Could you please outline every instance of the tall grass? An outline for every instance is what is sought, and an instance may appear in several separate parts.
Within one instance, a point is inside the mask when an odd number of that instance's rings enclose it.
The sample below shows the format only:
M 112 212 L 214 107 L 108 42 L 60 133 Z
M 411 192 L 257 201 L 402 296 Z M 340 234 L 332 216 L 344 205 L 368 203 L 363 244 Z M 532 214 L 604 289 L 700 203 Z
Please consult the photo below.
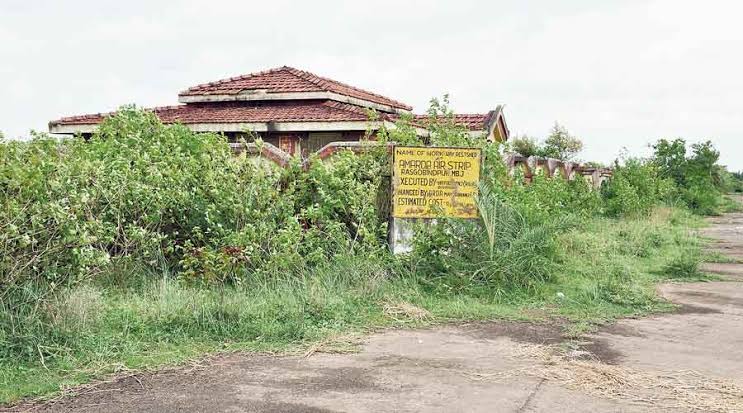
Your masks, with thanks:
M 391 325 L 411 325 L 449 320 L 469 320 L 502 317 L 523 319 L 531 314 L 557 315 L 581 322 L 658 310 L 669 307 L 654 296 L 654 282 L 665 277 L 662 270 L 683 249 L 698 248 L 688 236 L 688 227 L 696 222 L 686 214 L 673 210 L 662 210 L 646 218 L 617 220 L 600 218 L 558 231 L 521 221 L 517 212 L 501 209 L 494 213 L 513 225 L 512 230 L 502 233 L 495 231 L 494 245 L 482 230 L 478 248 L 465 256 L 451 250 L 448 262 L 455 266 L 437 275 L 412 257 L 399 261 L 388 258 L 341 254 L 321 265 L 292 274 L 257 275 L 235 285 L 197 286 L 166 273 L 142 275 L 136 267 L 129 267 L 131 282 L 125 284 L 123 271 L 116 277 L 105 277 L 64 290 L 29 313 L 23 337 L 4 337 L 0 362 L 0 403 L 31 394 L 44 394 L 59 388 L 61 383 L 76 383 L 122 368 L 146 368 L 224 349 L 295 350 L 327 337 Z M 390 308 L 417 308 L 428 317 L 416 317 L 413 311 L 389 313 Z M 549 242 L 549 256 L 538 250 Z M 503 207 L 496 202 L 488 203 L 492 208 Z
M 294 349 L 331 335 L 381 326 L 505 316 L 529 317 L 523 308 L 583 321 L 654 310 L 661 306 L 652 291 L 652 282 L 669 274 L 689 274 L 687 263 L 675 261 L 683 252 L 699 248 L 684 233 L 689 218 L 676 212 L 649 215 L 663 194 L 655 170 L 645 163 L 628 164 L 602 196 L 583 182 L 535 177 L 530 186 L 508 178 L 497 146 L 473 138 L 464 131 L 437 127 L 431 143 L 484 146 L 486 176 L 477 201 L 480 220 L 439 219 L 417 228 L 412 254 L 398 258 L 388 254 L 384 240 L 385 218 L 375 204 L 387 162 L 386 153 L 355 155 L 350 151 L 337 154 L 332 163 L 312 163 L 307 171 L 295 163 L 283 170 L 265 170 L 231 154 L 222 136 L 196 134 L 181 126 L 163 126 L 153 114 L 127 109 L 108 119 L 90 141 L 44 139 L 0 145 L 0 402 L 30 394 L 45 393 L 66 382 L 77 382 L 121 367 L 142 368 L 222 349 Z M 413 128 L 410 142 L 421 143 Z M 608 213 L 621 219 L 600 218 Z
M 497 197 L 488 185 L 480 185 L 477 206 L 487 238 L 485 243 L 467 245 L 467 247 L 479 250 L 481 257 L 476 263 L 477 268 L 472 272 L 472 279 L 526 287 L 532 287 L 549 279 L 552 266 L 555 248 L 554 239 L 556 230 L 543 224 L 532 224 L 514 208 Z

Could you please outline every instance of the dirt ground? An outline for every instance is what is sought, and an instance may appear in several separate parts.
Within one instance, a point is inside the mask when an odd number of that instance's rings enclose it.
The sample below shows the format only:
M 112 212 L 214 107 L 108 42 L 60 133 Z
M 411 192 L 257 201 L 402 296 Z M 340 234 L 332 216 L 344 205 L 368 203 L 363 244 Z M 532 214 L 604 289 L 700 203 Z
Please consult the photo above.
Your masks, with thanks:
M 743 282 L 743 264 L 709 264 L 707 269 L 729 279 L 721 282 L 664 284 L 658 288 L 661 294 L 681 306 L 677 312 L 645 318 L 623 320 L 581 340 L 564 340 L 561 325 L 496 322 L 439 327 L 429 329 L 388 331 L 361 339 L 359 352 L 333 355 L 320 351 L 304 356 L 277 357 L 245 354 L 222 355 L 188 367 L 122 377 L 114 381 L 81 388 L 74 397 L 66 397 L 44 404 L 17 406 L 16 410 L 60 412 L 217 412 L 550 412 L 743 411 Z M 731 214 L 713 220 L 705 234 L 718 240 L 712 248 L 733 257 L 743 258 L 743 214 Z

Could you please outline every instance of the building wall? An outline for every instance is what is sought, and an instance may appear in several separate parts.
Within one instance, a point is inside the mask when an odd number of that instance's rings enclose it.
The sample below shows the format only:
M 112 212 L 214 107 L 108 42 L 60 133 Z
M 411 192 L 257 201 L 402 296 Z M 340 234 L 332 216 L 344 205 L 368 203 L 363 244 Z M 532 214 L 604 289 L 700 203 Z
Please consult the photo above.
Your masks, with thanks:
M 307 137 L 301 141 L 301 153 L 304 158 L 308 157 L 319 150 L 323 147 L 332 142 L 347 142 L 358 141 L 364 138 L 365 133 L 361 131 L 347 131 L 343 132 L 312 132 L 308 133 Z

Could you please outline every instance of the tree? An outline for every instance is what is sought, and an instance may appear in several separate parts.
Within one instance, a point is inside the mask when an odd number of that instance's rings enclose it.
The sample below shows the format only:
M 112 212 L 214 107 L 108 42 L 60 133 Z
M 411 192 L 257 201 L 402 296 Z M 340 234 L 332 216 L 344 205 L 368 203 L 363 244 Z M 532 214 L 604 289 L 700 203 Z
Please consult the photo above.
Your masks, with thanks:
M 723 188 L 723 181 L 722 174 L 724 168 L 717 164 L 721 153 L 713 146 L 712 142 L 708 140 L 705 142 L 692 144 L 692 155 L 688 162 L 689 175 L 700 178 L 701 183 L 710 182 L 719 188 Z
M 686 168 L 687 164 L 686 153 L 686 141 L 682 139 L 676 139 L 672 141 L 664 139 L 660 139 L 657 143 L 652 146 L 654 153 L 653 161 L 659 169 L 661 177 L 668 178 L 672 178 L 679 186 L 684 186 L 686 181 Z
M 548 137 L 541 143 L 537 139 L 524 135 L 512 139 L 510 143 L 512 150 L 526 157 L 533 156 L 556 158 L 564 161 L 573 160 L 578 153 L 583 149 L 583 142 L 578 138 L 571 135 L 565 127 L 555 123 Z
M 541 152 L 540 144 L 536 139 L 525 135 L 512 139 L 510 143 L 512 150 L 526 157 L 537 155 L 538 156 Z
M 545 139 L 541 155 L 547 157 L 556 158 L 562 160 L 573 160 L 578 153 L 583 149 L 583 144 L 580 139 L 570 134 L 568 130 L 563 126 L 556 122 L 553 127 L 549 136 Z
M 692 144 L 691 153 L 687 154 L 686 140 L 682 139 L 676 139 L 672 141 L 661 139 L 653 146 L 654 154 L 652 161 L 658 168 L 660 175 L 675 182 L 677 195 L 687 206 L 696 212 L 703 214 L 710 214 L 719 213 L 720 201 L 722 192 L 729 190 L 726 178 L 727 172 L 723 166 L 717 164 L 720 154 L 710 141 Z

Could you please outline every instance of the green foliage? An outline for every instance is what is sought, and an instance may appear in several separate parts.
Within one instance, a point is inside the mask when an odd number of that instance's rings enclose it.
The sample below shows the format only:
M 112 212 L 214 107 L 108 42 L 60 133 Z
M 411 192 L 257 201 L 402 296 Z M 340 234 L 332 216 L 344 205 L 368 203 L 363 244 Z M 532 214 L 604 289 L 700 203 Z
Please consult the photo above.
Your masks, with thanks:
M 691 144 L 691 155 L 687 154 L 686 141 L 679 139 L 671 141 L 662 139 L 653 145 L 654 153 L 652 158 L 645 160 L 631 158 L 615 165 L 613 178 L 602 190 L 607 212 L 610 216 L 648 214 L 654 206 L 662 202 L 684 205 L 694 212 L 701 215 L 715 215 L 733 207 L 732 203 L 723 197 L 723 193 L 732 190 L 733 175 L 718 164 L 719 154 L 710 141 Z
M 699 254 L 695 251 L 690 251 L 682 250 L 671 258 L 663 268 L 663 274 L 670 278 L 689 279 L 698 278 L 702 276 L 702 274 L 699 268 L 701 261 Z
M 511 289 L 532 289 L 549 279 L 555 251 L 555 232 L 543 225 L 530 223 L 514 209 L 490 195 L 479 200 L 485 223 L 443 220 L 417 228 L 413 251 L 408 259 L 415 264 L 416 271 L 434 280 L 436 284 L 450 285 L 461 291 L 472 291 L 479 288 L 483 292 L 502 292 Z M 481 225 L 489 229 L 484 232 Z
M 477 147 L 483 150 L 483 174 L 478 200 L 479 220 L 438 219 L 422 222 L 416 227 L 413 252 L 396 258 L 386 250 L 386 201 L 390 167 L 385 144 L 361 155 L 345 150 L 322 162 L 315 158 L 305 165 L 294 159 L 287 169 L 273 168 L 232 154 L 223 135 L 194 133 L 182 126 L 163 126 L 152 113 L 126 107 L 105 121 L 89 141 L 78 138 L 60 141 L 41 135 L 29 142 L 0 141 L 0 381 L 0 399 L 14 397 L 6 377 L 33 383 L 37 376 L 52 377 L 43 390 L 20 390 L 18 394 L 49 391 L 67 380 L 79 381 L 121 365 L 136 368 L 152 358 L 167 361 L 225 348 L 277 349 L 314 342 L 335 333 L 402 322 L 385 314 L 383 303 L 401 302 L 424 308 L 435 320 L 485 318 L 503 314 L 524 317 L 523 310 L 536 308 L 575 320 L 598 319 L 655 310 L 661 307 L 651 286 L 658 276 L 694 277 L 698 246 L 686 236 L 690 218 L 680 211 L 656 208 L 660 202 L 679 200 L 700 212 L 707 210 L 708 198 L 731 186 L 735 176 L 716 165 L 719 154 L 708 144 L 695 145 L 687 159 L 684 144 L 660 141 L 653 160 L 626 160 L 600 193 L 583 181 L 536 175 L 530 183 L 507 173 L 501 144 L 491 143 L 456 124 L 446 96 L 431 103 L 424 137 L 412 116 L 404 115 L 394 128 L 383 128 L 376 137 L 378 143 Z M 537 155 L 570 159 L 583 145 L 558 124 Z M 82 372 L 70 380 L 67 371 Z M 88 366 L 108 366 L 91 372 Z
M 729 172 L 724 168 L 720 168 L 721 191 L 729 193 L 739 193 L 743 192 L 743 172 Z
M 489 290 L 502 291 L 513 288 L 530 290 L 549 280 L 556 261 L 555 243 L 559 232 L 582 219 L 595 215 L 600 210 L 599 197 L 583 180 L 570 181 L 537 177 L 531 184 L 512 182 L 506 187 L 491 184 L 499 180 L 484 180 L 480 187 L 480 193 L 477 204 L 481 219 L 475 222 L 455 220 L 439 220 L 422 225 L 417 230 L 411 259 L 422 273 L 445 278 L 450 282 L 465 287 L 473 283 L 487 286 Z
M 152 113 L 124 107 L 116 115 L 107 119 L 89 141 L 78 138 L 59 141 L 41 135 L 30 142 L 0 143 L 0 340 L 3 344 L 0 355 L 20 354 L 37 357 L 48 317 L 37 304 L 52 300 L 59 291 L 98 277 L 130 276 L 123 268 L 139 268 L 151 272 L 176 274 L 189 283 L 210 284 L 240 283 L 250 277 L 276 273 L 299 274 L 304 267 L 318 265 L 337 253 L 375 254 L 384 249 L 385 221 L 377 215 L 375 204 L 384 160 L 373 156 L 356 156 L 349 152 L 339 154 L 332 163 L 313 162 L 306 172 L 297 163 L 286 170 L 264 168 L 245 158 L 235 158 L 222 135 L 197 134 L 180 125 L 163 126 Z
M 628 267 L 618 263 L 614 263 L 607 268 L 607 276 L 601 278 L 597 281 L 596 285 L 600 299 L 609 303 L 617 305 L 636 307 L 645 307 L 650 306 L 657 300 L 654 295 L 653 292 L 639 284 Z
M 568 181 L 559 176 L 549 178 L 543 175 L 536 174 L 529 183 L 519 180 L 500 190 L 504 199 L 508 200 L 511 205 L 532 221 L 541 222 L 553 222 L 574 219 L 587 218 L 595 215 L 602 210 L 601 199 L 598 193 L 592 189 L 585 180 L 579 179 Z
M 543 150 L 543 156 L 565 160 L 572 160 L 583 148 L 583 144 L 580 139 L 570 134 L 564 126 L 555 123 L 550 134 L 545 140 Z
M 743 193 L 743 171 L 737 171 L 739 172 L 728 173 L 728 181 L 727 186 L 728 190 L 734 192 L 739 193 Z
M 555 123 L 550 133 L 541 144 L 536 138 L 524 136 L 514 138 L 509 145 L 512 150 L 526 157 L 534 156 L 552 158 L 568 161 L 574 160 L 576 156 L 583 148 L 583 144 L 580 139 L 570 134 L 568 130 L 562 125 Z
M 488 279 L 486 271 L 472 283 L 469 276 L 454 276 L 447 272 L 434 276 L 425 274 L 422 264 L 360 254 L 340 254 L 313 268 L 305 268 L 296 276 L 251 277 L 240 284 L 191 286 L 164 273 L 143 273 L 134 267 L 128 277 L 143 277 L 143 282 L 135 288 L 117 288 L 100 279 L 68 289 L 44 303 L 43 311 L 50 315 L 44 333 L 54 337 L 40 343 L 45 362 L 0 356 L 0 404 L 29 394 L 45 394 L 122 369 L 150 369 L 217 351 L 244 350 L 302 352 L 319 341 L 332 342 L 328 338 L 378 327 L 421 324 L 401 314 L 386 316 L 384 307 L 390 303 L 408 303 L 432 314 L 425 322 L 503 318 L 555 317 L 584 324 L 669 308 L 654 296 L 655 271 L 668 261 L 687 240 L 676 235 L 688 233 L 687 216 L 679 211 L 660 210 L 649 217 L 621 220 L 593 218 L 560 234 L 546 282 L 532 281 L 532 287 L 506 286 L 499 278 Z M 504 243 L 510 239 L 506 234 L 500 236 Z
M 649 214 L 655 205 L 668 198 L 673 188 L 673 182 L 660 176 L 656 165 L 634 158 L 626 160 L 623 164 L 618 163 L 614 166 L 612 179 L 602 189 L 602 194 L 606 207 L 606 213 L 611 216 L 630 215 L 640 216 Z
M 679 185 L 684 185 L 685 181 L 685 171 L 687 162 L 686 155 L 686 142 L 682 139 L 676 139 L 672 141 L 661 139 L 653 145 L 654 154 L 652 161 L 658 168 L 662 177 L 671 179 Z
M 424 123 L 428 133 L 427 137 L 418 135 L 419 125 L 417 129 L 410 115 L 403 115 L 393 128 L 384 127 L 378 132 L 377 140 L 383 142 L 393 142 L 400 145 L 415 146 L 427 145 L 432 146 L 475 147 L 485 147 L 488 143 L 484 136 L 472 136 L 467 128 L 455 122 L 454 112 L 449 105 L 448 95 L 444 95 L 441 100 L 435 98 L 430 101 L 430 106 L 426 113 L 427 117 Z M 499 144 L 493 144 L 497 149 Z
M 710 215 L 719 214 L 722 203 L 722 193 L 727 190 L 725 183 L 725 169 L 717 164 L 720 154 L 709 141 L 691 144 L 692 153 L 688 157 L 686 149 L 686 142 L 682 139 L 676 139 L 672 141 L 661 139 L 653 146 L 654 154 L 652 161 L 659 169 L 660 176 L 674 181 L 676 185 L 675 197 L 682 202 L 692 210 L 703 215 Z
M 535 156 L 540 156 L 542 152 L 539 143 L 536 138 L 531 137 L 524 135 L 522 136 L 513 138 L 510 142 L 510 146 L 513 151 L 521 155 L 526 157 Z
M 726 213 L 743 212 L 743 204 L 738 197 L 738 199 L 734 198 L 736 197 L 726 195 L 722 197 L 720 208 L 720 212 Z

